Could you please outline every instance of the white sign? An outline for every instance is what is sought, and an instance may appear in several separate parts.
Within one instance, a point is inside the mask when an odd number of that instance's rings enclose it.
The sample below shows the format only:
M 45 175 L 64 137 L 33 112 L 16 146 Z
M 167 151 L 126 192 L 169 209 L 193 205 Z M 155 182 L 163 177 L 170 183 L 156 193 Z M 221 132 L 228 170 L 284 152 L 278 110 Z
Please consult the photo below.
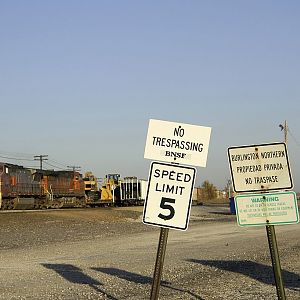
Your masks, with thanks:
M 148 183 L 148 187 L 143 216 L 143 222 L 147 224 L 170 228 L 182 230 L 186 230 L 188 226 L 189 217 L 195 178 L 196 174 L 196 169 L 192 167 L 188 167 L 163 163 L 153 162 L 151 165 Z
M 154 160 L 179 163 L 182 164 L 205 167 L 206 165 L 211 129 L 210 127 L 206 127 L 172 122 L 150 119 L 149 124 L 145 149 L 144 158 Z
M 238 225 L 242 226 L 273 225 L 286 224 L 294 224 L 299 222 L 299 216 L 296 195 L 294 192 L 290 191 L 288 192 L 284 192 L 268 194 L 269 193 L 264 194 L 240 195 L 235 197 L 235 201 Z
M 233 186 L 235 192 L 251 192 L 292 189 L 293 185 L 286 147 L 285 143 L 274 143 L 272 144 L 253 145 L 249 146 L 233 147 L 228 148 L 228 154 Z

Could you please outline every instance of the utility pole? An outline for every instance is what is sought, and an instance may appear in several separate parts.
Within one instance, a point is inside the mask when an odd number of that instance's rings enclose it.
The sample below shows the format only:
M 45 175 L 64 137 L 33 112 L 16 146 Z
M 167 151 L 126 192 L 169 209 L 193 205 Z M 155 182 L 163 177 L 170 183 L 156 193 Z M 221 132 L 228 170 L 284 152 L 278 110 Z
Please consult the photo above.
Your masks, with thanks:
M 228 193 L 228 197 L 230 200 L 231 196 L 231 185 L 232 183 L 230 179 L 228 179 L 227 183 Z
M 39 160 L 40 162 L 40 170 L 42 170 L 42 162 L 46 160 L 48 160 L 48 155 L 36 155 L 35 157 L 34 155 L 34 160 Z
M 284 141 L 287 145 L 288 139 L 287 137 L 288 133 L 288 127 L 286 119 L 283 126 L 281 123 L 279 126 L 281 129 L 281 131 L 284 131 Z

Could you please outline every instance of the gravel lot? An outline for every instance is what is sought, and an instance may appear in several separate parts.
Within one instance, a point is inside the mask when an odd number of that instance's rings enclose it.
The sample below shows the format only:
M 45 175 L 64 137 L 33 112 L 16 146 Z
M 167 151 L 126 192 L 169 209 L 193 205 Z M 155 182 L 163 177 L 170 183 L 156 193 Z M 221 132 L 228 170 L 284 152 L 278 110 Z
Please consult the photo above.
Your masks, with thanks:
M 111 208 L 8 212 L 0 212 L 0 299 L 123 299 L 149 299 L 150 291 L 159 235 L 159 228 L 142 224 L 141 220 L 142 206 L 131 208 Z M 206 206 L 192 206 L 189 229 L 185 232 L 170 230 L 163 274 L 163 281 L 160 291 L 160 299 L 277 299 L 265 227 L 241 228 L 236 225 L 235 216 L 230 215 L 228 207 Z M 300 225 L 276 226 L 276 230 L 287 299 L 300 299 Z

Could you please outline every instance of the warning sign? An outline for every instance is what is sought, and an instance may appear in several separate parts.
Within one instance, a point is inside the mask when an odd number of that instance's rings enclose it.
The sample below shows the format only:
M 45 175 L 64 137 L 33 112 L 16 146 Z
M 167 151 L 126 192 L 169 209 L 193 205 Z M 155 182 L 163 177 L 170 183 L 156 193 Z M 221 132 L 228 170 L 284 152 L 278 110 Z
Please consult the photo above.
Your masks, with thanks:
M 233 185 L 235 192 L 250 192 L 292 189 L 293 185 L 286 147 L 285 143 L 274 143 L 272 144 L 253 145 L 249 146 L 233 147 L 228 148 L 228 155 Z
M 299 222 L 299 216 L 297 204 L 296 194 L 290 190 L 289 192 L 257 194 L 246 195 L 239 195 L 235 197 L 235 201 L 237 216 L 238 224 L 241 226 L 269 225 L 288 224 L 293 224 Z
M 186 230 L 188 226 L 189 217 L 196 172 L 195 168 L 163 163 L 153 162 L 151 165 L 149 177 L 147 194 L 144 208 L 143 221 L 146 225 L 147 224 L 176 229 Z
M 177 163 L 189 165 L 205 167 L 206 165 L 211 129 L 210 127 L 206 127 L 187 124 L 172 122 L 150 119 L 149 124 L 144 156 L 147 159 Z

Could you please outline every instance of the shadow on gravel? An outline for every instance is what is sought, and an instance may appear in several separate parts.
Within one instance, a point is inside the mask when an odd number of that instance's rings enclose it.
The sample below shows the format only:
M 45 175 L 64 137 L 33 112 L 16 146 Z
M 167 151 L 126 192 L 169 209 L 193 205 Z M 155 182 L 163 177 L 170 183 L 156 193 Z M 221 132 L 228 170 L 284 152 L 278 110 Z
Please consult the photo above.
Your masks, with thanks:
M 75 266 L 68 264 L 41 264 L 46 268 L 52 270 L 59 274 L 62 277 L 72 283 L 88 285 L 89 286 L 98 292 L 106 296 L 108 298 L 106 299 L 114 300 L 118 300 L 118 299 L 108 294 L 104 291 L 102 290 L 97 286 L 102 285 L 104 285 L 102 283 L 83 273 L 81 269 Z
M 141 275 L 136 273 L 128 272 L 128 271 L 115 268 L 92 268 L 93 270 L 104 273 L 110 275 L 132 282 L 140 284 L 151 284 L 152 282 L 152 278 L 150 277 Z M 162 281 L 162 284 L 167 285 L 171 284 L 170 283 L 165 281 Z
M 229 212 L 221 212 L 215 211 L 211 211 L 208 213 L 219 215 L 226 215 L 230 216 L 233 215 Z
M 187 261 L 200 264 L 207 266 L 218 268 L 223 270 L 242 274 L 259 281 L 263 283 L 271 285 L 275 285 L 275 281 L 273 273 L 273 269 L 271 266 L 267 266 L 262 264 L 247 260 L 237 261 L 210 260 L 204 260 L 190 259 Z M 300 278 L 299 274 L 283 270 L 282 269 L 282 274 L 284 282 L 285 287 L 296 291 L 300 290 Z
M 107 274 L 132 282 L 139 284 L 152 284 L 152 278 L 147 276 L 141 275 L 136 273 L 128 272 L 128 271 L 115 268 L 92 268 L 92 270 L 93 270 Z M 171 283 L 166 281 L 161 281 L 161 286 L 175 290 L 181 292 L 186 293 L 193 297 L 193 298 L 190 299 L 205 300 L 202 298 L 198 295 L 188 290 L 171 286 Z

